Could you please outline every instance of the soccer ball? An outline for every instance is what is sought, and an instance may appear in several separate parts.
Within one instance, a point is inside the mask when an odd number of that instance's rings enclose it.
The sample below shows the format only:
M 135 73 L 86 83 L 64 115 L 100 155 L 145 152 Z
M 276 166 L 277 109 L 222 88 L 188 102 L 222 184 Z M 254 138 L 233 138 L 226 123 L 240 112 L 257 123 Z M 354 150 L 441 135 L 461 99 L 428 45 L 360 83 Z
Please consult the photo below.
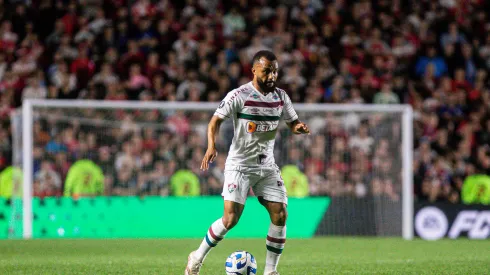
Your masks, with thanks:
M 236 251 L 231 254 L 227 259 L 225 264 L 225 268 L 226 274 L 231 275 L 255 275 L 257 272 L 257 264 L 255 259 L 253 255 L 248 252 L 244 251 Z

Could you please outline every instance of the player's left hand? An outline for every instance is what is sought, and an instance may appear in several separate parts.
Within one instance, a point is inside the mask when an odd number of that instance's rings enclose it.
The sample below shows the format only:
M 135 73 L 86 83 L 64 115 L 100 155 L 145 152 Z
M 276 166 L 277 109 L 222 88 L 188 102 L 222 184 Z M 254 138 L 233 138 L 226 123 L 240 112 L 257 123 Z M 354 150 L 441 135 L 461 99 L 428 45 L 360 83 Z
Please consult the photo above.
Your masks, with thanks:
M 308 127 L 305 123 L 301 122 L 299 122 L 293 126 L 292 131 L 295 134 L 310 134 L 310 131 Z
M 208 148 L 202 161 L 200 169 L 204 171 L 209 169 L 209 163 L 213 163 L 218 154 L 217 150 L 213 147 L 212 148 Z

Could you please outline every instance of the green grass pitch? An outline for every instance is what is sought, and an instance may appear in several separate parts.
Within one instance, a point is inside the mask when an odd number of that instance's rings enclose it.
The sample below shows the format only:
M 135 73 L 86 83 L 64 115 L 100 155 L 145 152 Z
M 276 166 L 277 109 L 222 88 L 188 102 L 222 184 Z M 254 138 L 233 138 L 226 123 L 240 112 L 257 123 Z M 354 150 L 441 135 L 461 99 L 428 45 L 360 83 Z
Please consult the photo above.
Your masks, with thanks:
M 353 274 L 490 274 L 490 241 L 448 240 L 429 242 L 420 240 L 410 241 L 394 238 L 337 238 L 330 237 L 300 240 L 296 239 L 288 240 L 279 267 L 281 275 Z M 183 274 L 189 252 L 198 246 L 201 240 L 149 239 L 132 239 L 130 240 L 36 240 L 28 241 L 12 240 L 0 241 L 0 274 L 162 274 L 166 275 Z M 205 275 L 223 275 L 225 258 L 234 250 L 248 250 L 258 259 L 258 274 L 263 274 L 265 254 L 265 239 L 229 239 L 223 240 L 208 256 L 201 273 Z

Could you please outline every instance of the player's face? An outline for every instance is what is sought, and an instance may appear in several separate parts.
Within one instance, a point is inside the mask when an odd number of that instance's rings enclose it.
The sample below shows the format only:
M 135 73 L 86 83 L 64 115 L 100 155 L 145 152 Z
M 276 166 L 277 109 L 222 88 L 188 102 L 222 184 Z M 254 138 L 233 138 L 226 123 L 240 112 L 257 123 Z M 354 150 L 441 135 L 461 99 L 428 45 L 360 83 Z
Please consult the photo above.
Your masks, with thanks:
M 270 61 L 265 58 L 261 58 L 258 62 L 254 64 L 253 68 L 253 72 L 257 82 L 260 87 L 264 90 L 268 92 L 272 91 L 275 89 L 278 76 L 278 61 Z

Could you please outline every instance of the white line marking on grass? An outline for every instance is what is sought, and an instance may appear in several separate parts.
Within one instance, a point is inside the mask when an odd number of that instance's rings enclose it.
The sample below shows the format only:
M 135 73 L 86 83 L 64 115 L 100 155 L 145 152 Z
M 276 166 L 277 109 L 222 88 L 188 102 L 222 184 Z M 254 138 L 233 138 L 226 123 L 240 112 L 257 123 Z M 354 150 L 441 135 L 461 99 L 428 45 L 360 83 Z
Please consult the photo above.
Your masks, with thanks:
M 381 260 L 376 260 L 376 263 L 411 263 L 415 261 L 412 259 L 397 259 L 399 260 L 393 259 L 379 259 Z

